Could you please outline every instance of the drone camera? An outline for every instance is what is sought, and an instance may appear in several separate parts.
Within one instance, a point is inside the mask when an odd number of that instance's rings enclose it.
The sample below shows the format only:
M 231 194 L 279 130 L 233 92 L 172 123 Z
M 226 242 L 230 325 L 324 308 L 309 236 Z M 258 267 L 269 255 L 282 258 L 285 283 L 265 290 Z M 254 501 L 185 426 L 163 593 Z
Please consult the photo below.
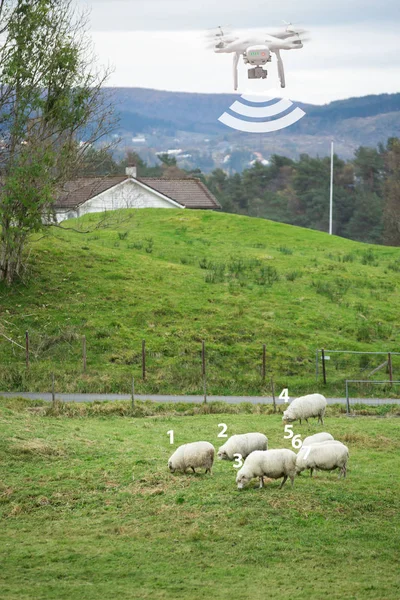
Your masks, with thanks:
M 248 78 L 251 79 L 266 79 L 268 74 L 267 70 L 266 70 L 261 67 L 255 67 L 248 70 Z

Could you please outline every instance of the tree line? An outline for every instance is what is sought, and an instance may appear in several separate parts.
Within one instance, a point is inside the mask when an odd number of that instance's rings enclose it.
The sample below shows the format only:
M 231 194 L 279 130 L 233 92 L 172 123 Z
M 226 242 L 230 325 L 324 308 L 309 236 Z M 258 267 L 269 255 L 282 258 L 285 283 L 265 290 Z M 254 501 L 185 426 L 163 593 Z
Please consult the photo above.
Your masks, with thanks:
M 217 169 L 207 176 L 199 170 L 186 171 L 179 168 L 175 157 L 159 155 L 160 165 L 150 167 L 134 152 L 128 152 L 125 159 L 117 163 L 109 151 L 92 149 L 87 155 L 87 161 L 81 174 L 88 175 L 124 174 L 126 164 L 133 163 L 137 165 L 139 176 L 167 177 L 171 178 L 193 176 L 199 177 L 208 187 L 220 202 L 222 211 L 267 219 L 323 231 L 329 230 L 330 157 L 312 157 L 304 153 L 296 160 L 274 154 L 267 166 L 258 162 L 241 173 L 227 174 L 223 169 Z M 345 161 L 334 155 L 333 234 L 363 242 L 392 245 L 400 245 L 400 139 L 391 137 L 385 145 L 381 144 L 376 148 L 358 147 L 352 160 Z
M 241 173 L 228 175 L 221 169 L 215 170 L 206 180 L 208 186 L 218 199 L 225 211 L 263 218 L 328 232 L 329 222 L 330 167 L 330 157 L 315 158 L 303 153 L 297 161 L 277 154 L 272 156 L 268 165 L 258 163 Z M 352 160 L 345 161 L 334 155 L 333 234 L 359 241 L 379 244 L 400 245 L 400 139 L 391 137 L 385 145 L 381 144 L 376 148 L 358 147 Z

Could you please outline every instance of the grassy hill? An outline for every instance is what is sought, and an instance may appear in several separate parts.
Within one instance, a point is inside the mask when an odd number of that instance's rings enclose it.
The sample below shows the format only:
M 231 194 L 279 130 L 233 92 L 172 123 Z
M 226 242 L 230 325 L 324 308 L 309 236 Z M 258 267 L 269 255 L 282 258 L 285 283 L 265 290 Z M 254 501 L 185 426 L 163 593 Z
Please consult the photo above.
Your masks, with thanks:
M 209 394 L 269 394 L 269 377 L 273 374 L 278 388 L 289 387 L 289 395 L 324 387 L 315 383 L 315 353 L 317 348 L 377 351 L 399 351 L 400 330 L 398 324 L 400 249 L 362 244 L 314 231 L 263 220 L 203 211 L 149 209 L 111 212 L 105 221 L 101 215 L 92 215 L 64 224 L 81 232 L 53 229 L 48 236 L 33 241 L 26 281 L 12 289 L 0 288 L 1 357 L 0 390 L 49 391 L 54 371 L 57 391 L 129 392 L 131 375 L 135 376 L 137 393 L 202 393 L 201 341 L 206 343 Z M 337 362 L 333 354 L 328 365 L 328 393 L 344 394 L 344 377 L 367 375 L 386 357 L 341 356 Z M 26 370 L 24 349 L 8 341 L 4 335 L 24 347 L 26 330 L 30 332 L 31 364 Z M 141 381 L 141 342 L 146 339 L 147 361 L 147 381 Z M 81 338 L 87 336 L 87 373 L 82 373 Z M 261 380 L 262 344 L 266 344 L 267 382 Z M 394 375 L 400 375 L 400 361 L 394 360 Z M 387 378 L 385 371 L 378 371 L 375 378 Z
M 325 428 L 349 446 L 350 456 L 347 479 L 338 479 L 334 473 L 319 472 L 312 478 L 304 473 L 291 488 L 288 483 L 279 491 L 279 481 L 268 481 L 262 490 L 254 489 L 255 481 L 242 491 L 236 490 L 233 462 L 215 461 L 213 475 L 169 473 L 166 461 L 179 444 L 205 438 L 218 447 L 224 441 L 217 438 L 219 422 L 226 422 L 229 435 L 251 431 L 265 431 L 271 448 L 292 446 L 285 439 L 280 415 L 238 414 L 133 418 L 94 416 L 90 418 L 52 417 L 17 402 L 0 399 L 0 544 L 2 549 L 1 600 L 53 600 L 144 599 L 203 600 L 211 595 L 215 600 L 276 598 L 280 600 L 360 599 L 367 600 L 391 600 L 398 597 L 398 543 L 396 534 L 400 479 L 393 476 L 398 464 L 400 419 L 327 417 Z M 316 423 L 295 425 L 296 434 L 309 435 L 319 430 Z M 167 431 L 174 428 L 176 442 L 172 446 Z

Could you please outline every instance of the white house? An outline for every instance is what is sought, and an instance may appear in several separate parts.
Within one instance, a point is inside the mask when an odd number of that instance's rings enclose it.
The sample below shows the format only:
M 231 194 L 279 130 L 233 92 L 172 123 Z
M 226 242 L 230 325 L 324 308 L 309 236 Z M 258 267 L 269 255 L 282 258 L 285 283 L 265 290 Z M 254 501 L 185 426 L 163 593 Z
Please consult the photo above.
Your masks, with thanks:
M 221 207 L 217 200 L 200 180 L 196 178 L 178 179 L 154 178 L 138 178 L 136 166 L 128 166 L 124 176 L 113 176 L 80 178 L 67 182 L 54 205 L 56 217 L 58 222 L 83 215 L 87 213 L 109 211 L 124 208 L 166 208 L 185 209 L 183 208 L 219 210 Z

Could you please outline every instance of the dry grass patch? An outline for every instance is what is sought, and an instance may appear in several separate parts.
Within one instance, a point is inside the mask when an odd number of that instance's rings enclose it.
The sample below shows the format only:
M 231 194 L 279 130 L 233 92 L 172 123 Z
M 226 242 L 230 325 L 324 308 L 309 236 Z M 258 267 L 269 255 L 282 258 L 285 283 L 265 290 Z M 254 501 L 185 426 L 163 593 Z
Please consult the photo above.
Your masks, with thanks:
M 57 446 L 47 443 L 40 439 L 36 438 L 29 440 L 19 440 L 12 438 L 11 440 L 13 444 L 11 448 L 10 452 L 30 456 L 65 456 L 65 450 Z

